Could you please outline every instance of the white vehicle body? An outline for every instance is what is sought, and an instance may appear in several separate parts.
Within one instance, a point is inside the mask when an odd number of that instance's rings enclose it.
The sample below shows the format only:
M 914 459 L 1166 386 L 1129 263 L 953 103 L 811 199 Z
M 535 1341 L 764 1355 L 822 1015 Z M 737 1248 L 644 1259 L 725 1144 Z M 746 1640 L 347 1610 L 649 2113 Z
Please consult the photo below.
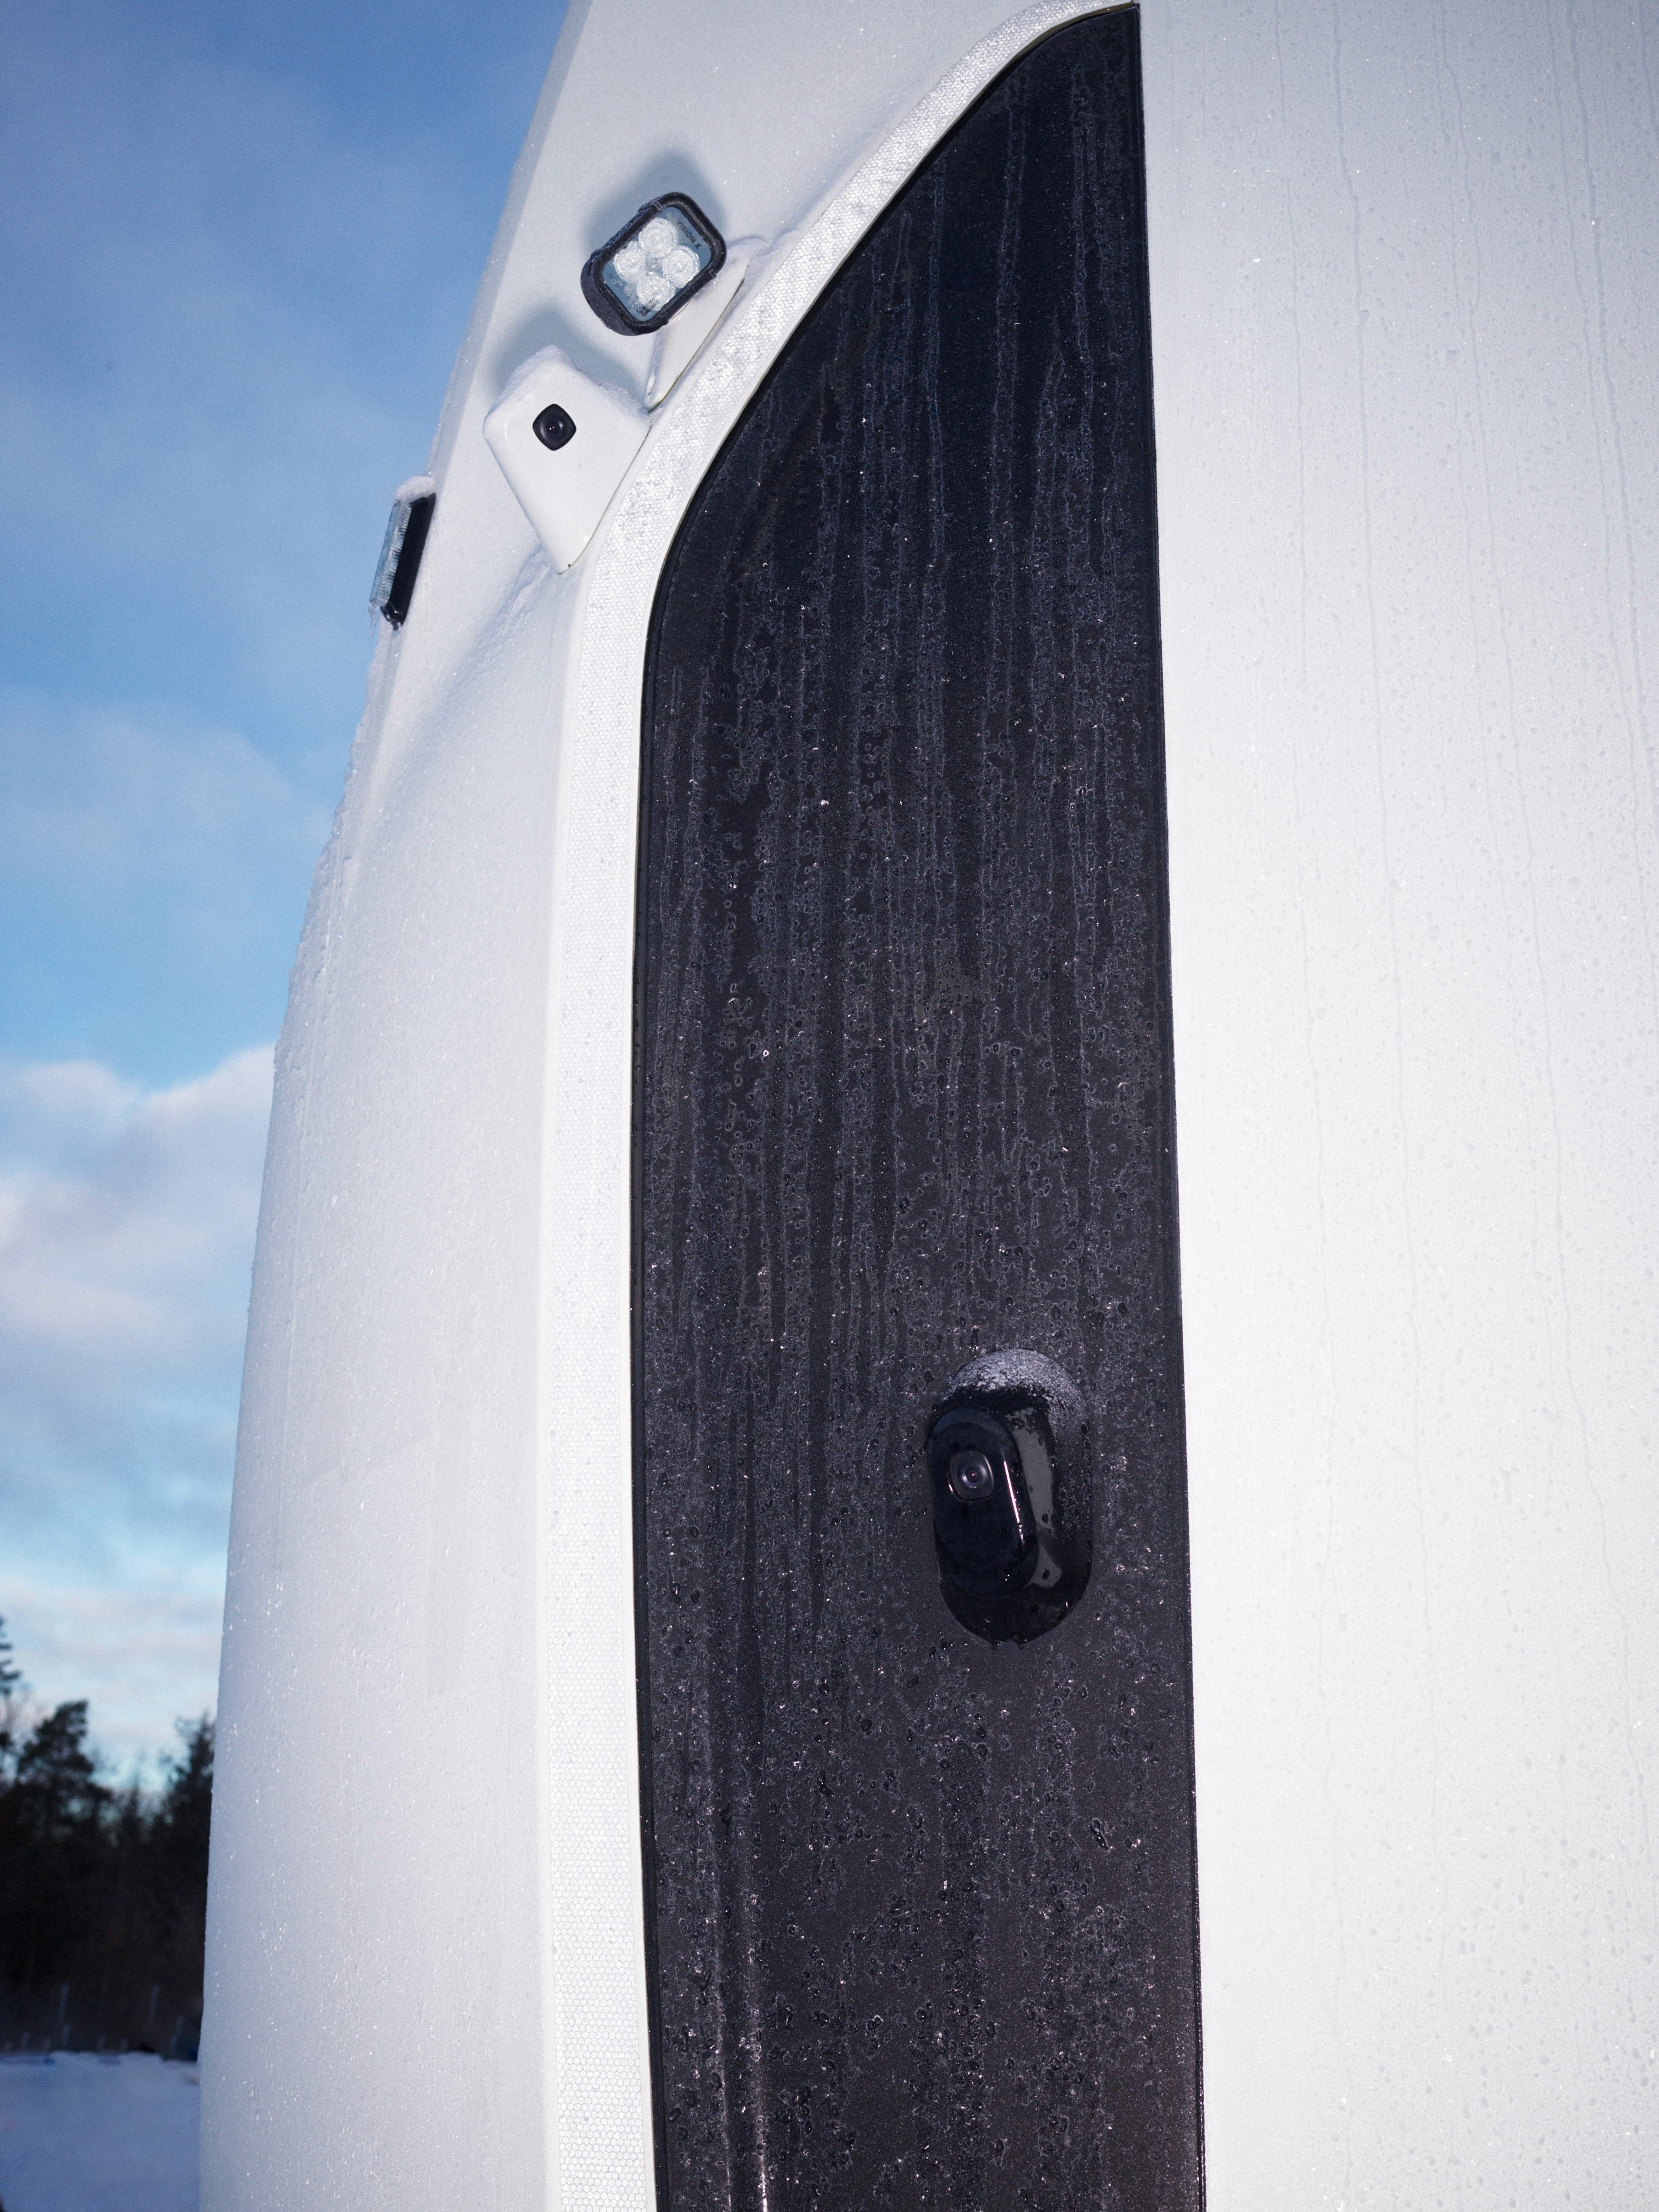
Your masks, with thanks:
M 1206 2143 L 1212 2203 L 1229 2212 L 1388 2205 L 1650 2207 L 1659 2196 L 1659 1366 L 1653 1352 L 1659 1217 L 1659 780 L 1652 724 L 1659 289 L 1654 44 L 1638 12 L 1551 0 L 1515 9 L 1401 0 L 1146 0 L 1142 11 L 1162 581 L 1192 1570 Z M 478 2207 L 647 2212 L 653 2197 L 641 1889 L 632 1572 L 629 1194 L 635 839 L 641 663 L 655 584 L 690 498 L 780 350 L 843 258 L 981 88 L 1073 8 L 1060 1 L 574 3 L 514 185 L 433 451 L 437 507 L 409 624 L 381 634 L 344 802 L 313 893 L 282 1044 L 251 1320 L 227 1610 L 204 2044 L 204 2201 L 210 2212 Z M 722 319 L 659 402 L 586 549 L 556 570 L 483 431 L 514 372 L 548 348 L 644 409 L 653 348 L 603 328 L 579 289 L 586 256 L 653 194 L 683 187 L 751 258 Z

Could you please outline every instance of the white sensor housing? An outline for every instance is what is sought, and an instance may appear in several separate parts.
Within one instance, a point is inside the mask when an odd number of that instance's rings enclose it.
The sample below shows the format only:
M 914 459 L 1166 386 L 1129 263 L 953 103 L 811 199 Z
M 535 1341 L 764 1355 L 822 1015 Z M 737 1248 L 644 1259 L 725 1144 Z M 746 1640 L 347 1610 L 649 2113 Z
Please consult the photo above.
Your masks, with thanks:
M 586 548 L 646 436 L 649 417 L 632 398 L 583 374 L 558 348 L 549 347 L 531 357 L 515 372 L 483 424 L 486 441 L 557 572 L 569 568 Z M 560 410 L 572 428 L 561 445 L 545 443 L 534 427 L 551 410 Z

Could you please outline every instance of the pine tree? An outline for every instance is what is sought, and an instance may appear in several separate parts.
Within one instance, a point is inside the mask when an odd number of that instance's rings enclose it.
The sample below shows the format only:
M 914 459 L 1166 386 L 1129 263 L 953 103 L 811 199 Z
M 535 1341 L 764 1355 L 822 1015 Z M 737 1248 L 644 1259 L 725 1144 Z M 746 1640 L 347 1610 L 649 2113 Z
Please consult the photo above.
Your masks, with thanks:
M 134 1784 L 118 1794 L 100 1779 L 83 1699 L 61 1704 L 23 1733 L 20 1676 L 0 1622 L 0 2045 L 10 2047 L 20 2036 L 149 2048 L 193 2057 L 200 2012 L 214 1747 L 212 1717 L 179 1723 L 179 1749 L 166 1763 L 159 1796 Z
M 21 1673 L 15 1662 L 13 1647 L 3 1618 L 0 1616 L 0 1784 L 9 1778 L 18 1715 L 25 1685 Z
M 38 1723 L 20 1748 L 0 1808 L 0 1974 L 27 1989 L 51 1972 L 88 1936 L 95 1917 L 106 1856 L 103 1822 L 111 1794 L 96 1778 L 95 1763 L 87 1747 L 88 1702 L 80 1699 L 60 1705 Z

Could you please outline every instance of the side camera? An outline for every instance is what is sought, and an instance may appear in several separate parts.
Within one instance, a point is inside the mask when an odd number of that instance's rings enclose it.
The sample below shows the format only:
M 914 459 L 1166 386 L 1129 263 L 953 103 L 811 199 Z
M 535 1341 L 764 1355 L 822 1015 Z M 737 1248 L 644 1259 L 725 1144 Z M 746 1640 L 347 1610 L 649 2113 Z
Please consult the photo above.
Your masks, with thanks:
M 932 1419 L 927 1442 L 937 1553 L 945 1601 L 961 1625 L 991 1642 L 1026 1643 L 1059 1625 L 1088 1582 L 1092 1560 L 1092 1474 L 1082 1395 L 1063 1370 L 1040 1354 L 1007 1351 L 977 1359 L 953 1376 Z

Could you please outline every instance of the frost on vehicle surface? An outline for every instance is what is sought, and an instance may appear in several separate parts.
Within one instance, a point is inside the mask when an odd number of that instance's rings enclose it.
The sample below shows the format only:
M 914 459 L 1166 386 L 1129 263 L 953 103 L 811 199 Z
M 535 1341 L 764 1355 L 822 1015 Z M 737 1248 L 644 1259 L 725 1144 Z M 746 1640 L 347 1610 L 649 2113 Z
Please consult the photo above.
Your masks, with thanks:
M 1656 362 L 1650 39 L 1641 12 L 1548 0 L 1517 12 L 1425 0 L 1151 0 L 1141 9 L 1202 1936 L 1204 2143 L 1215 2199 L 1235 2207 L 1652 2203 L 1659 1381 L 1652 1359 Z M 204 2045 L 204 2202 L 237 2210 L 654 2201 L 637 1744 L 635 1737 L 630 1179 L 635 835 L 649 613 L 679 525 L 746 409 L 834 278 L 979 95 L 1066 11 L 913 0 L 875 20 L 836 3 L 611 7 L 572 15 L 514 188 L 430 460 L 436 489 L 417 586 L 396 636 L 385 628 L 338 830 L 317 883 L 279 1061 L 238 1462 Z M 483 422 L 526 362 L 559 355 L 651 421 L 584 550 L 559 576 L 487 443 Z M 749 241 L 741 283 L 659 392 L 658 340 L 601 323 L 580 289 L 586 259 L 656 198 L 684 192 L 723 239 Z M 919 1602 L 941 1603 L 925 1488 L 915 1533 Z M 1045 1669 L 1087 1618 L 1079 1608 L 1023 1650 Z M 1109 1585 L 1110 1522 L 1097 1515 L 1085 1608 Z

